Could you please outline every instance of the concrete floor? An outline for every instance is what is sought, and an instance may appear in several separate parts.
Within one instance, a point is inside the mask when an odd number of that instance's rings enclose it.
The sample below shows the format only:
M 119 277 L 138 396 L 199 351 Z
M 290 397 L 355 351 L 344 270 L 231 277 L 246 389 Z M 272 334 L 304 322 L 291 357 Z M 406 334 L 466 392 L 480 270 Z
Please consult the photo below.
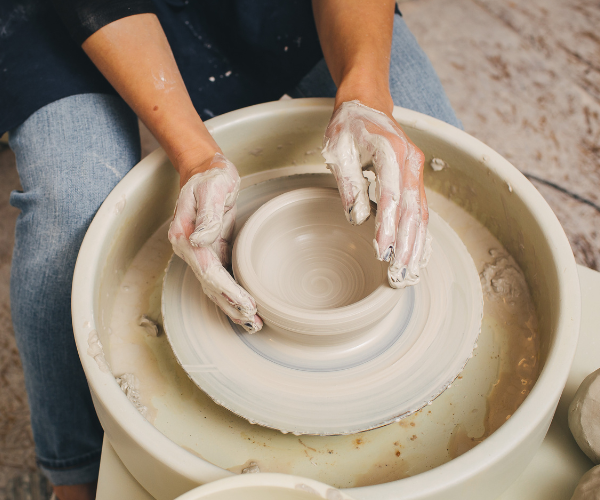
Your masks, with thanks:
M 524 3 L 505 0 L 418 0 L 400 4 L 407 22 L 435 66 L 453 105 L 466 130 L 496 150 L 522 171 L 546 180 L 600 205 L 600 31 L 600 4 L 594 0 L 530 0 Z M 597 269 L 600 265 L 600 214 L 598 210 L 537 181 L 533 181 L 557 215 L 569 238 L 578 263 Z
M 24 388 L 23 375 L 13 334 L 10 311 L 9 292 L 10 266 L 14 234 L 14 225 L 19 212 L 9 205 L 9 196 L 11 191 L 20 187 L 15 167 L 14 156 L 7 146 L 0 144 L 0 499 L 4 498 L 3 489 L 8 478 L 26 469 L 32 469 L 35 465 L 33 449 L 33 441 L 29 424 L 29 413 Z
M 600 211 L 547 184 L 551 183 L 600 206 L 600 5 L 597 0 L 530 0 L 526 3 L 503 0 L 413 0 L 400 4 L 406 21 L 431 59 L 466 130 L 498 151 L 521 170 L 548 182 L 533 181 L 558 216 L 570 240 L 577 262 L 598 270 L 600 266 Z M 4 497 L 4 486 L 9 478 L 35 466 L 22 373 L 12 332 L 9 303 L 9 273 L 14 227 L 18 212 L 8 204 L 10 190 L 19 188 L 13 153 L 5 146 L 0 146 L 0 500 Z M 155 142 L 144 132 L 144 151 L 152 150 Z

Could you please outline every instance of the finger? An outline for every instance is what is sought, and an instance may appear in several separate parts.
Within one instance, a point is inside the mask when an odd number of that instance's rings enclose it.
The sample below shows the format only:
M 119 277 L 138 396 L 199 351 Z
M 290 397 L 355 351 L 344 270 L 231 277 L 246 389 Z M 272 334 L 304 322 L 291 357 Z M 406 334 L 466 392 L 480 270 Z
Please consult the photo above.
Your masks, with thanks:
M 399 288 L 415 283 L 419 276 L 411 272 L 408 265 L 413 254 L 419 226 L 419 204 L 416 199 L 415 193 L 411 191 L 403 193 L 402 211 L 397 238 L 395 255 L 388 269 L 388 278 L 392 287 Z M 401 282 L 407 282 L 400 287 Z
M 228 211 L 227 211 L 223 217 L 223 221 L 220 235 L 216 239 L 212 245 L 212 247 L 221 263 L 226 267 L 231 263 L 231 252 L 232 248 L 231 244 L 235 223 L 235 219 L 237 210 L 235 205 Z
M 408 268 L 407 275 L 411 276 L 414 279 L 419 278 L 421 266 L 420 265 L 423 252 L 425 244 L 427 233 L 427 229 L 420 222 L 418 229 L 418 233 L 415 242 L 413 251 L 408 264 Z
M 401 219 L 397 236 L 397 241 L 400 241 L 402 249 L 396 248 L 396 254 L 402 262 L 407 264 L 414 253 L 414 245 L 418 235 L 419 227 L 422 221 L 423 214 L 422 213 L 424 190 L 423 181 L 423 175 L 424 155 L 414 144 L 408 143 L 407 155 L 402 177 L 402 202 Z
M 210 246 L 221 235 L 224 213 L 233 207 L 239 193 L 240 179 L 234 166 L 221 155 L 217 154 L 214 158 L 223 157 L 217 161 L 213 160 L 211 165 L 220 164 L 199 175 L 194 192 L 197 205 L 196 223 L 194 231 L 190 236 L 190 241 L 194 247 Z
M 422 244 L 422 251 L 419 260 L 419 267 L 422 268 L 426 267 L 431 256 L 432 248 L 431 241 L 432 243 L 432 238 L 430 234 L 428 225 L 429 221 L 429 217 L 428 204 L 425 191 L 424 183 L 421 183 L 421 198 L 422 208 L 421 213 L 424 236 Z
M 215 256 L 208 269 L 201 273 L 199 279 L 206 291 L 210 296 L 223 297 L 240 313 L 239 318 L 246 318 L 251 319 L 256 313 L 256 304 L 254 300 L 233 278 L 224 268 L 218 260 L 212 251 L 210 252 Z M 205 251 L 210 249 L 201 249 Z
M 212 248 L 208 247 L 194 248 L 187 240 L 183 243 L 174 247 L 175 253 L 189 265 L 200 283 L 206 296 L 210 298 L 220 309 L 236 323 L 241 325 L 249 332 L 259 331 L 262 327 L 262 320 L 257 315 L 257 310 L 255 301 L 231 276 L 224 268 Z
M 351 132 L 344 127 L 327 139 L 322 154 L 328 167 L 332 172 L 336 180 L 346 218 L 351 224 L 360 225 L 370 216 L 370 206 L 368 194 L 368 181 L 363 177 L 360 155 Z
M 410 260 L 414 255 L 422 219 L 421 207 L 422 177 L 424 158 L 423 153 L 413 145 L 409 144 L 407 157 L 402 178 L 402 205 L 400 222 L 398 228 L 394 261 L 388 271 L 388 276 L 391 286 L 398 287 L 417 283 L 419 279 L 418 273 L 409 267 Z
M 427 230 L 425 238 L 423 251 L 421 257 L 419 265 L 421 269 L 425 268 L 428 264 L 430 260 L 432 252 L 432 239 L 433 239 L 429 230 Z
M 169 240 L 174 246 L 176 242 L 182 239 L 187 240 L 193 231 L 196 217 L 196 203 L 192 186 L 186 184 L 181 190 L 176 206 L 173 219 L 170 225 L 168 234 Z
M 426 266 L 431 252 L 431 244 L 430 237 L 427 241 L 428 231 L 428 220 L 429 218 L 427 200 L 423 182 L 420 180 L 420 196 L 421 204 L 420 221 L 418 229 L 418 233 L 414 249 L 409 264 L 409 273 L 414 276 L 419 276 L 421 268 Z M 424 255 L 427 250 L 428 255 Z
M 254 333 L 261 330 L 263 325 L 262 320 L 256 313 L 252 319 L 249 319 L 245 317 L 240 317 L 236 308 L 228 302 L 226 298 L 221 297 L 220 300 L 213 300 L 222 311 L 225 314 L 229 317 L 232 322 L 241 326 L 249 333 Z
M 197 268 L 192 267 L 207 296 L 214 302 L 235 322 L 252 331 L 258 331 L 262 326 L 262 321 L 257 321 L 257 308 L 254 300 L 232 277 L 222 266 L 214 252 L 209 248 L 195 249 Z
M 209 182 L 203 182 L 197 186 L 195 193 L 197 204 L 197 211 L 195 228 L 193 232 L 190 236 L 190 241 L 193 246 L 198 247 L 208 246 L 212 244 L 221 232 L 222 228 L 225 200 L 228 194 L 226 185 L 221 182 Z
M 406 162 L 407 143 L 403 138 L 398 136 L 390 138 L 383 135 L 372 135 L 374 151 L 373 158 L 373 165 L 377 179 L 376 187 L 377 209 L 374 247 L 378 260 L 389 261 L 395 250 L 397 231 L 400 218 L 400 188 L 401 184 L 400 175 L 401 170 L 399 165 Z

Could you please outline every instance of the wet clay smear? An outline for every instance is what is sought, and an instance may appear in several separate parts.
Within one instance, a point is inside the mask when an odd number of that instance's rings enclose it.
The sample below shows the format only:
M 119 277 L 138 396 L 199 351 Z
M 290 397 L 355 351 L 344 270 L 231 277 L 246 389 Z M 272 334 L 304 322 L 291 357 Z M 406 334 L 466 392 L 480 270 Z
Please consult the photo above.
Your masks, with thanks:
M 215 465 L 239 473 L 256 471 L 289 473 L 311 478 L 342 488 L 383 483 L 415 475 L 443 464 L 479 444 L 509 419 L 528 394 L 538 375 L 538 344 L 537 321 L 527 285 L 518 265 L 491 233 L 469 214 L 439 194 L 428 191 L 429 205 L 446 220 L 466 245 L 480 274 L 484 295 L 484 313 L 481 333 L 472 358 L 452 386 L 429 405 L 412 416 L 378 429 L 349 436 L 296 436 L 253 425 L 216 404 L 190 381 L 175 359 L 165 335 L 151 335 L 138 323 L 144 315 L 160 324 L 160 295 L 164 270 L 172 252 L 167 237 L 167 224 L 160 227 L 141 249 L 125 275 L 118 290 L 111 322 L 109 340 L 104 347 L 114 375 L 135 374 L 137 404 L 147 408 L 146 417 L 157 429 L 176 443 Z M 298 176 L 298 186 L 330 186 L 332 175 Z M 274 193 L 287 180 L 272 179 Z

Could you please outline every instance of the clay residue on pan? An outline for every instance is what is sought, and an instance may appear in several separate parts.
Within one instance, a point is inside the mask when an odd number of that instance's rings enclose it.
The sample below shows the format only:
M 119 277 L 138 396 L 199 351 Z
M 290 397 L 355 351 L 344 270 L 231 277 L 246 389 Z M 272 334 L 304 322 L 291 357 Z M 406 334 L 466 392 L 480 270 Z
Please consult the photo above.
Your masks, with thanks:
M 102 343 L 99 338 L 98 334 L 96 330 L 91 330 L 88 336 L 88 348 L 87 353 L 89 356 L 93 357 L 97 364 L 99 369 L 103 372 L 110 373 L 110 369 L 106 361 Z
M 528 288 L 523 275 L 513 258 L 503 249 L 491 249 L 489 253 L 490 261 L 485 263 L 480 274 L 484 296 L 484 314 L 504 318 L 508 341 L 504 350 L 498 355 L 502 358 L 498 378 L 493 384 L 487 397 L 487 406 L 484 422 L 484 429 L 482 433 L 475 434 L 467 432 L 463 424 L 456 425 L 448 442 L 449 457 L 454 459 L 482 442 L 510 418 L 529 393 L 538 375 L 538 360 L 539 342 L 537 330 L 537 321 Z
M 153 402 L 153 398 L 166 394 L 170 385 L 160 369 L 160 346 L 167 342 L 164 336 L 157 335 L 162 331 L 160 308 L 160 291 L 165 267 L 172 253 L 171 246 L 166 237 L 168 225 L 166 222 L 141 249 L 133 260 L 116 293 L 115 306 L 113 311 L 108 342 L 110 349 L 113 372 L 119 374 L 124 373 L 136 378 L 135 401 L 131 403 L 138 408 L 146 408 L 145 413 L 147 420 L 153 423 L 157 414 L 157 409 Z M 149 320 L 156 317 L 159 321 Z
M 183 445 L 181 445 L 182 448 L 194 455 L 202 459 L 204 459 L 197 451 L 187 446 Z
M 252 459 L 251 459 L 243 464 L 231 467 L 227 470 L 236 474 L 240 474 L 257 473 L 261 472 L 260 466 L 258 462 Z
M 380 484 L 405 478 L 410 476 L 409 471 L 409 466 L 402 457 L 402 455 L 397 455 L 397 452 L 393 452 L 387 459 L 372 465 L 361 474 L 356 475 L 354 486 L 356 487 L 367 486 L 375 484 Z
M 157 321 L 155 321 L 144 314 L 139 318 L 138 325 L 144 328 L 147 334 L 154 337 L 158 337 L 160 333 L 161 329 L 160 329 Z
M 279 472 L 281 473 L 287 470 L 289 470 L 290 464 L 289 462 L 283 462 L 280 466 L 275 468 L 266 466 L 260 461 L 253 459 L 248 459 L 245 463 L 228 468 L 227 470 L 236 474 L 251 474 L 263 472 Z
M 145 418 L 147 414 L 147 407 L 142 404 L 140 400 L 139 387 L 139 381 L 135 375 L 131 373 L 125 373 L 115 379 L 127 398 Z
M 448 442 L 448 450 L 450 458 L 456 458 L 481 443 L 501 426 L 505 422 L 510 418 L 523 401 L 529 392 L 531 387 L 523 386 L 523 379 L 515 373 L 504 372 L 500 376 L 487 399 L 488 403 L 488 409 L 485 416 L 484 423 L 485 430 L 480 436 L 470 436 L 464 426 L 461 424 L 456 425 Z

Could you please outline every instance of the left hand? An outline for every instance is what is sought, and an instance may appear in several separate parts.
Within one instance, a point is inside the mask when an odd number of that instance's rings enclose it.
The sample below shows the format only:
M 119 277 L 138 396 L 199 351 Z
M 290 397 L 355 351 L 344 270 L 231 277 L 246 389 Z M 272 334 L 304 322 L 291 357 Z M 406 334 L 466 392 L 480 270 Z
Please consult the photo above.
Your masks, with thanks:
M 323 155 L 328 167 L 335 176 L 347 219 L 351 224 L 360 225 L 370 217 L 370 205 L 368 191 L 369 184 L 363 175 L 363 169 L 372 169 L 376 175 L 376 232 L 374 242 L 376 257 L 380 260 L 389 262 L 388 279 L 392 288 L 402 288 L 419 282 L 420 267 L 426 267 L 431 251 L 430 238 L 427 231 L 428 219 L 428 210 L 423 180 L 424 154 L 405 134 L 390 113 L 371 108 L 355 100 L 343 102 L 335 111 L 325 133 Z
M 224 155 L 217 151 L 212 158 L 198 164 L 195 169 L 180 168 L 182 185 L 173 220 L 170 226 L 168 236 L 175 253 L 188 264 L 199 281 L 205 294 L 235 323 L 240 325 L 247 331 L 251 333 L 259 331 L 263 324 L 261 319 L 257 314 L 257 306 L 254 300 L 233 278 L 224 267 L 230 263 L 231 253 L 231 240 L 234 228 L 236 209 L 235 205 L 240 185 L 240 178 L 236 168 Z

